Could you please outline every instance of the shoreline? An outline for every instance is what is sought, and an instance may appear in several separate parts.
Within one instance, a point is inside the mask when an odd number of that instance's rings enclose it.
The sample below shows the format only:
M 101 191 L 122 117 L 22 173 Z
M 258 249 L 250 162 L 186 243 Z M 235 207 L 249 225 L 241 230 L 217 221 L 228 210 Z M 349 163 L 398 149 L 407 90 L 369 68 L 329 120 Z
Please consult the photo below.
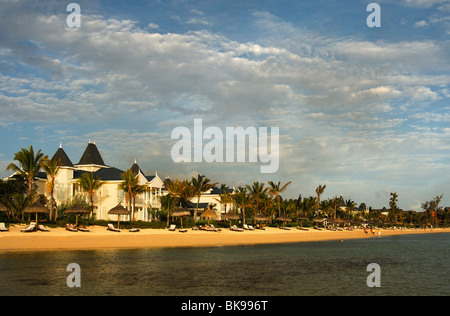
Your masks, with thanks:
M 295 228 L 284 230 L 277 228 L 269 228 L 262 230 L 235 232 L 226 228 L 219 232 L 197 231 L 189 229 L 184 233 L 177 231 L 168 231 L 168 229 L 143 229 L 139 232 L 133 233 L 126 230 L 119 232 L 108 231 L 106 227 L 96 226 L 89 227 L 90 232 L 71 232 L 61 228 L 54 228 L 47 232 L 42 231 L 27 233 L 20 232 L 26 225 L 16 225 L 10 227 L 10 232 L 0 232 L 0 252 L 28 252 L 74 250 L 141 249 L 190 247 L 212 247 L 245 245 L 254 246 L 260 244 L 274 244 L 321 241 L 358 239 L 365 238 L 378 238 L 378 230 L 375 231 L 375 237 L 370 232 L 366 234 L 361 228 L 353 231 L 337 231 L 308 229 L 310 231 L 302 231 Z M 386 236 L 439 233 L 450 233 L 450 228 L 435 228 L 426 230 L 420 229 L 388 230 L 381 228 L 381 237 Z

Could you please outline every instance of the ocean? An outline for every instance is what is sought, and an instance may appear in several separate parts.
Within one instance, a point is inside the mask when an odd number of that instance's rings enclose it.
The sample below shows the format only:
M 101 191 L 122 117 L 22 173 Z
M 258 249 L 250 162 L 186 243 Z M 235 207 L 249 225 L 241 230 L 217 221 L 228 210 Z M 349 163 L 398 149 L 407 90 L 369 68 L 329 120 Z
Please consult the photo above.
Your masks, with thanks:
M 384 296 L 399 295 L 448 296 L 450 292 L 449 260 L 450 256 L 450 233 L 372 237 L 353 240 L 246 246 L 120 250 L 29 252 L 8 252 L 0 254 L 0 296 L 56 296 L 60 295 L 143 296 L 310 296 Z M 369 280 L 379 280 L 379 287 L 369 287 Z M 378 271 L 368 269 L 369 264 L 378 264 Z M 71 263 L 75 263 L 79 269 L 67 269 Z

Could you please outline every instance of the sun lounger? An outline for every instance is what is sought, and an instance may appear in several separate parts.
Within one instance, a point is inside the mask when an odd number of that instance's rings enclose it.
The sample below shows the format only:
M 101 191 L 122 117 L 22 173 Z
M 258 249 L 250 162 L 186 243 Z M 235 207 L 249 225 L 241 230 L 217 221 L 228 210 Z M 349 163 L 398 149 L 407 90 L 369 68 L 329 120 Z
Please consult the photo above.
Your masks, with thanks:
M 108 224 L 108 226 L 107 230 L 109 230 L 115 232 L 119 232 L 122 230 L 115 228 L 112 224 Z
M 254 227 L 250 225 L 244 224 L 243 226 L 245 230 L 255 230 L 255 228 Z
M 9 231 L 9 230 L 10 229 L 6 228 L 5 223 L 1 222 L 3 223 L 0 223 L 0 231 L 4 232 Z
M 216 229 L 214 225 L 211 224 L 210 226 L 211 226 L 212 231 L 219 232 L 223 231 L 219 228 Z
M 43 225 L 39 225 L 38 224 L 37 229 L 44 232 L 50 232 L 50 230 L 46 227 Z
M 188 232 L 187 231 L 187 229 L 179 229 L 179 232 L 184 233 Z
M 140 232 L 140 229 L 138 228 L 133 228 L 128 230 L 130 231 L 128 232 Z
M 87 228 L 83 226 L 78 226 L 78 230 L 82 232 L 89 232 L 91 231 Z
M 171 225 L 169 229 L 169 231 L 175 231 L 176 229 L 176 225 Z
M 30 232 L 35 231 L 36 227 L 36 223 L 35 222 L 31 222 L 28 227 L 24 228 L 26 229 L 21 229 L 21 232 Z
M 233 231 L 243 232 L 244 230 L 245 229 L 239 228 L 235 225 L 233 225 L 230 229 Z
M 307 231 L 308 231 L 310 230 L 302 227 L 297 227 L 298 230 Z
M 77 232 L 78 230 L 74 225 L 70 224 L 66 224 L 66 230 L 74 232 Z

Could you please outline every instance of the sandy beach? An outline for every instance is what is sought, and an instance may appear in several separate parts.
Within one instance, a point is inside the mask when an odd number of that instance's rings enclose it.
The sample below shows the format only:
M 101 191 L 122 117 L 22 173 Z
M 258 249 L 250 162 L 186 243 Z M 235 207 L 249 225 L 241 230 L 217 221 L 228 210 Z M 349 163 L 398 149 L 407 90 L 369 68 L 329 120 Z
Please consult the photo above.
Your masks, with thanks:
M 39 232 L 25 233 L 19 231 L 26 225 L 16 225 L 10 227 L 10 231 L 0 233 L 0 251 L 39 251 L 62 250 L 130 249 L 145 248 L 178 247 L 199 247 L 266 244 L 273 243 L 281 243 L 304 242 L 334 240 L 344 240 L 361 238 L 378 238 L 377 231 L 374 237 L 370 233 L 366 234 L 363 230 L 346 231 L 314 230 L 304 231 L 293 228 L 289 230 L 283 230 L 276 228 L 268 228 L 264 230 L 259 230 L 239 232 L 224 229 L 220 232 L 197 231 L 189 229 L 186 233 L 164 229 L 143 229 L 139 232 L 133 233 L 126 230 L 119 232 L 108 231 L 105 227 L 95 226 L 89 227 L 90 232 L 71 232 L 61 228 L 54 228 L 49 232 Z M 443 229 L 392 230 L 381 230 L 381 237 L 395 235 L 433 233 L 449 233 L 450 229 Z

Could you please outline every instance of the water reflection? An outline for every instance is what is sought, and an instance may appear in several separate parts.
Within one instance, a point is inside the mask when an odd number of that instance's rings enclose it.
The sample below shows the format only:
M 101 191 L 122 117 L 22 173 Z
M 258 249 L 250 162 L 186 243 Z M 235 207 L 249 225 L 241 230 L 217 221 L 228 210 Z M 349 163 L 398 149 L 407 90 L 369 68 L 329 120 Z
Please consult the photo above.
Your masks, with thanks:
M 444 236 L 422 237 L 427 235 L 394 238 L 379 238 L 345 241 L 238 247 L 86 251 L 69 251 L 30 253 L 8 253 L 0 255 L 0 295 L 168 295 L 181 296 L 185 295 L 228 296 L 257 295 L 449 295 L 448 263 L 449 253 L 449 236 Z M 382 286 L 379 290 L 366 287 L 366 266 L 374 261 L 382 267 Z M 69 274 L 66 270 L 69 263 L 78 263 L 81 268 L 81 289 L 69 288 L 65 282 Z

